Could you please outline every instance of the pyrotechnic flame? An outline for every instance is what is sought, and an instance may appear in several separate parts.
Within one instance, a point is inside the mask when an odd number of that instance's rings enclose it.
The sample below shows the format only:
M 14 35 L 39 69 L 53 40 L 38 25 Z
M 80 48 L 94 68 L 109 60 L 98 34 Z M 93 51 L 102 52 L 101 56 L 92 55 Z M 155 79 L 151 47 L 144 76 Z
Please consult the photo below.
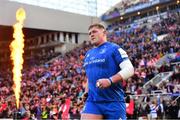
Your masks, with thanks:
M 13 62 L 13 71 L 12 69 L 13 75 L 13 79 L 14 83 L 13 88 L 15 94 L 16 100 L 16 105 L 18 109 L 19 107 L 19 101 L 21 89 L 21 80 L 22 75 L 21 71 L 23 68 L 23 57 L 24 49 L 23 51 L 24 45 L 24 37 L 22 29 L 23 27 L 23 23 L 25 19 L 26 15 L 24 10 L 25 9 L 21 8 L 17 10 L 16 15 L 17 22 L 14 26 L 13 24 L 14 31 L 13 36 L 14 40 L 12 41 L 10 45 L 11 55 L 11 59 Z

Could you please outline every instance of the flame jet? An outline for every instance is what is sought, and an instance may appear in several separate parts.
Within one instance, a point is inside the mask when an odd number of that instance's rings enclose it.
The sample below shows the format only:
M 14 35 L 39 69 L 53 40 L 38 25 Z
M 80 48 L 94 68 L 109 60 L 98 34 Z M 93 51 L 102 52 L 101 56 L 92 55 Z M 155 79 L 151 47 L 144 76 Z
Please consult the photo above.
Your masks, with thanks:
M 24 9 L 23 8 L 19 8 L 16 12 L 16 17 L 17 23 L 14 25 L 13 26 L 14 31 L 13 36 L 14 40 L 11 42 L 10 47 L 11 52 L 11 56 L 10 56 L 13 63 L 13 71 L 12 69 L 13 75 L 13 82 L 14 80 L 13 88 L 15 95 L 16 101 L 16 105 L 18 109 L 19 107 L 19 101 L 21 89 L 21 84 L 22 74 L 21 72 L 23 68 L 23 57 L 24 49 L 23 51 L 24 45 L 24 35 L 22 30 L 23 26 L 23 23 L 26 17 L 26 14 Z

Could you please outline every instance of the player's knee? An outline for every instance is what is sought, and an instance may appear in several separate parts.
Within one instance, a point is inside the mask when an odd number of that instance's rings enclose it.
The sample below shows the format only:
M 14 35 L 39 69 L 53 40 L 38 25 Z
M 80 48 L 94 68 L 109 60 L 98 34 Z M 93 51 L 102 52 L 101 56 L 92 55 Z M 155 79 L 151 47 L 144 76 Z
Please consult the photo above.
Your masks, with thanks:
M 100 120 L 104 118 L 103 117 L 102 115 L 91 114 L 83 113 L 81 115 L 81 120 L 87 120 L 96 119 Z

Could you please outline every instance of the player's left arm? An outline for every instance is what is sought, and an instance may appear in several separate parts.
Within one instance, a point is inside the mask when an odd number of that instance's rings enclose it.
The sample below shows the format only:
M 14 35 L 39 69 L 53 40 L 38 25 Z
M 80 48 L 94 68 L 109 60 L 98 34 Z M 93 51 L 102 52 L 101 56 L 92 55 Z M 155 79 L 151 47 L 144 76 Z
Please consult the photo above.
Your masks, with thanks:
M 110 86 L 115 83 L 122 82 L 120 81 L 126 80 L 132 76 L 134 75 L 134 68 L 131 62 L 128 57 L 127 53 L 121 48 L 120 48 L 114 52 L 114 56 L 117 63 L 119 63 L 120 71 L 118 72 L 114 75 L 108 78 L 103 78 L 98 80 L 96 86 L 97 84 L 97 87 L 101 88 L 105 88 Z
M 116 48 L 113 53 L 113 54 L 115 58 L 115 60 L 118 64 L 120 68 L 120 71 L 116 74 L 110 77 L 110 80 L 112 80 L 112 83 L 116 83 L 121 81 L 126 80 L 132 76 L 134 75 L 134 68 L 130 60 L 129 59 L 127 54 L 126 51 L 125 51 L 121 48 L 116 49 L 118 48 Z
M 134 68 L 132 64 L 129 59 L 124 60 L 122 63 L 121 62 L 119 66 L 121 69 L 118 73 L 114 75 L 109 78 L 103 78 L 98 80 L 96 86 L 99 88 L 106 88 L 110 86 L 115 83 L 122 82 L 120 81 L 126 80 L 132 76 L 134 75 Z
M 134 68 L 130 60 L 128 59 L 126 59 L 120 63 L 119 66 L 121 69 L 119 72 L 111 77 L 110 78 L 112 81 L 112 83 L 116 83 L 121 81 L 126 80 L 132 76 L 134 75 Z

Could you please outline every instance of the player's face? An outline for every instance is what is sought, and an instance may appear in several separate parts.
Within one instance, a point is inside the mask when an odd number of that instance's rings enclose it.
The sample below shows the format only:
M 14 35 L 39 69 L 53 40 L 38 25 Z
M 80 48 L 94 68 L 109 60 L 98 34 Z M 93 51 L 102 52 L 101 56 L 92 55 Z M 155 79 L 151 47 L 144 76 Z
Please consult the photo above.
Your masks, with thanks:
M 102 43 L 103 41 L 103 40 L 105 33 L 103 29 L 100 29 L 96 27 L 94 27 L 90 29 L 89 32 L 89 38 L 92 44 L 98 45 Z

